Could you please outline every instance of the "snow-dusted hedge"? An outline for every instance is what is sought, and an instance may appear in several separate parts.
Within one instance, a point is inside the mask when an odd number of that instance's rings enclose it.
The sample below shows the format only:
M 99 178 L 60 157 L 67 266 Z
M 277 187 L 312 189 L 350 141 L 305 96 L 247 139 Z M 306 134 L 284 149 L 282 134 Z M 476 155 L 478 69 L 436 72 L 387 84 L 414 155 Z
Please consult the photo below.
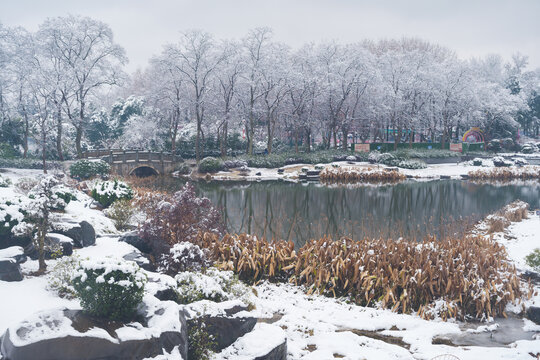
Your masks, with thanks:
M 240 299 L 248 303 L 252 293 L 250 288 L 246 285 L 238 280 L 237 276 L 231 271 L 221 271 L 215 268 L 209 268 L 206 273 L 194 272 L 183 272 L 178 274 L 175 278 L 178 285 L 178 302 L 186 304 L 201 300 L 209 300 L 219 302 L 236 299 Z
M 43 169 L 43 163 L 41 159 L 7 158 L 0 157 L 0 168 L 8 168 L 31 169 Z M 47 161 L 46 165 L 48 169 L 62 169 L 62 163 L 55 161 Z
M 129 185 L 124 182 L 117 180 L 111 181 L 99 181 L 95 183 L 93 187 L 91 192 L 91 196 L 103 206 L 106 207 L 110 206 L 113 203 L 118 200 L 128 200 L 132 199 L 134 194 L 132 189 Z
M 74 289 L 81 302 L 83 309 L 92 315 L 113 320 L 121 320 L 132 319 L 136 312 L 138 305 L 141 303 L 147 278 L 136 263 L 117 259 L 108 258 L 104 258 L 99 260 L 82 260 L 74 274 L 72 280 Z
M 3 178 L 0 174 L 0 187 L 9 187 L 11 184 L 11 180 L 8 178 Z
M 90 160 L 84 159 L 77 161 L 70 166 L 70 173 L 71 177 L 76 178 L 83 179 L 87 179 L 98 176 L 103 176 L 109 174 L 110 170 L 110 165 L 106 162 L 102 160 Z
M 198 171 L 201 173 L 208 173 L 217 172 L 223 169 L 224 168 L 224 164 L 222 160 L 217 158 L 211 157 L 207 157 L 203 159 L 199 163 L 198 167 Z
M 513 162 L 509 160 L 507 160 L 500 156 L 497 156 L 492 159 L 494 166 L 499 167 L 508 167 L 513 165 Z

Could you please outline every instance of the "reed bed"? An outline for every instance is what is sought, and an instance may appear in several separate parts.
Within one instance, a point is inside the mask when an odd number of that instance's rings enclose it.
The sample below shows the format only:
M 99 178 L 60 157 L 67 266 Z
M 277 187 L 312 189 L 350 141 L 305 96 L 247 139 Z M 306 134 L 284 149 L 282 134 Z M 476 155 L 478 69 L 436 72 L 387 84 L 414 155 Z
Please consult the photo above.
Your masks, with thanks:
M 331 169 L 327 168 L 320 172 L 320 181 L 326 183 L 346 183 L 369 182 L 397 182 L 405 180 L 406 176 L 396 170 L 372 169 L 361 169 L 345 168 Z
M 416 313 L 427 320 L 437 317 L 444 319 L 473 317 L 479 319 L 503 315 L 507 304 L 524 296 L 515 268 L 507 259 L 505 248 L 494 241 L 481 235 L 462 238 L 437 239 L 429 236 L 420 242 L 415 241 L 365 238 L 360 240 L 354 240 L 345 237 L 338 240 L 327 238 L 309 241 L 296 253 L 292 242 L 278 241 L 272 243 L 247 234 L 225 235 L 221 241 L 215 234 L 203 234 L 198 237 L 198 244 L 209 250 L 212 259 L 218 267 L 236 272 L 242 280 L 253 283 L 263 279 L 274 281 L 286 281 L 305 286 L 308 293 L 317 293 L 335 297 L 346 296 L 359 305 L 386 308 L 403 313 Z
M 513 222 L 519 222 L 528 217 L 528 207 L 529 205 L 525 202 L 518 200 L 507 205 L 503 208 L 495 213 L 486 217 L 484 222 L 487 228 L 487 233 L 489 234 L 497 232 L 502 232 Z
M 243 234 L 238 235 L 226 234 L 220 241 L 217 235 L 209 233 L 199 235 L 197 242 L 199 246 L 206 248 L 210 250 L 210 258 L 222 269 L 227 270 L 231 270 L 238 274 L 240 279 L 250 283 L 254 283 L 262 279 L 268 279 L 278 281 L 287 281 L 293 272 L 296 265 L 297 256 L 292 242 L 281 241 L 269 242 L 251 235 Z
M 311 241 L 299 250 L 293 282 L 305 285 L 310 293 L 315 292 L 335 296 L 348 296 L 360 305 L 387 308 L 404 313 L 416 312 L 420 317 L 430 319 L 438 316 L 443 319 L 473 317 L 481 319 L 499 315 L 504 315 L 505 305 L 523 296 L 515 267 L 508 262 L 505 248 L 490 239 L 480 236 L 472 237 L 438 240 L 432 237 L 421 242 L 399 241 L 388 239 L 371 239 L 353 240 L 346 238 L 335 241 L 326 238 Z
M 515 168 L 495 168 L 488 170 L 482 170 L 470 171 L 468 174 L 469 179 L 474 180 L 494 180 L 507 181 L 520 179 L 521 180 L 525 180 L 540 179 L 540 166 L 525 166 L 527 167 Z

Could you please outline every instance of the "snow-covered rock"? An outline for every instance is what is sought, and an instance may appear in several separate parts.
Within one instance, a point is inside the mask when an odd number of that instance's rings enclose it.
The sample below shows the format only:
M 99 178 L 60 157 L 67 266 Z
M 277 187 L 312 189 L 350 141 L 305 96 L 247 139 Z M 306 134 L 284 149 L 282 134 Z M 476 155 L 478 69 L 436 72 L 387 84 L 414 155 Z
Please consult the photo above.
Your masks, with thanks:
M 26 259 L 23 248 L 18 246 L 14 246 L 4 249 L 0 250 L 0 281 L 19 281 L 23 280 L 21 269 L 19 264 L 27 260 Z
M 188 327 L 194 326 L 198 326 L 198 320 L 205 324 L 205 329 L 211 336 L 212 334 L 215 344 L 213 350 L 218 351 L 222 350 L 234 343 L 239 338 L 250 332 L 256 324 L 258 320 L 254 317 L 246 314 L 247 308 L 246 306 L 239 305 L 234 302 L 228 302 L 229 307 L 221 308 L 225 313 L 219 314 L 205 315 L 188 320 Z
M 279 327 L 275 325 L 261 323 L 257 325 L 255 329 L 251 332 L 246 334 L 214 357 L 214 360 L 236 359 L 237 360 L 285 360 L 287 357 L 287 340 L 285 332 Z
M 146 303 L 146 323 L 132 322 L 128 324 L 98 320 L 87 316 L 80 310 L 57 309 L 40 312 L 21 322 L 8 328 L 2 339 L 1 348 L 2 357 L 12 360 L 26 360 L 55 359 L 59 360 L 78 359 L 84 360 L 105 359 L 143 359 L 159 355 L 177 348 L 184 358 L 187 358 L 187 326 L 182 313 L 177 305 L 173 303 L 158 303 Z
M 53 231 L 60 234 L 72 239 L 74 247 L 79 248 L 90 246 L 95 244 L 96 234 L 93 226 L 88 222 L 83 220 L 79 222 L 68 220 L 57 222 L 52 224 Z

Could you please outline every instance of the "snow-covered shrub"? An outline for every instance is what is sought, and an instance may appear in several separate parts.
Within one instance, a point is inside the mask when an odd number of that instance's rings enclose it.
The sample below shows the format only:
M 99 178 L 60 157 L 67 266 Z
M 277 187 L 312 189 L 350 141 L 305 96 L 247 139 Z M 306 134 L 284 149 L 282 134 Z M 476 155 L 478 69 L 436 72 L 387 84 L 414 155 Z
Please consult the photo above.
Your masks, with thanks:
M 540 249 L 538 248 L 525 257 L 526 264 L 535 270 L 535 271 L 540 272 Z
M 178 165 L 175 170 L 176 171 L 180 174 L 183 175 L 188 175 L 191 171 L 191 170 L 190 166 L 186 163 L 182 163 Z
M 401 168 L 412 169 L 422 169 L 427 168 L 427 166 L 425 162 L 418 160 L 413 160 L 405 159 L 397 162 L 395 165 Z
M 15 226 L 22 222 L 24 218 L 24 214 L 22 209 L 23 201 L 20 197 L 8 200 L 6 199 L 0 199 L 0 248 L 4 248 L 6 246 L 3 242 L 8 240 L 13 235 L 13 230 Z
M 106 162 L 102 160 L 88 160 L 85 159 L 77 161 L 70 166 L 70 173 L 71 177 L 75 178 L 84 179 L 88 179 L 92 177 L 109 175 L 110 169 L 110 165 Z
M 67 205 L 73 200 L 76 200 L 77 198 L 73 190 L 63 184 L 57 184 L 53 189 L 54 192 L 52 197 L 56 197 L 64 201 L 59 201 L 55 202 L 55 207 L 51 208 L 54 210 L 64 210 Z M 32 196 L 32 189 L 29 193 L 29 196 Z
M 517 166 L 524 166 L 529 164 L 527 160 L 523 158 L 516 158 L 512 159 L 513 163 Z
M 232 160 L 228 160 L 224 162 L 224 167 L 228 169 L 235 168 L 246 167 L 248 166 L 248 162 L 246 160 L 238 159 L 234 159 Z
M 72 280 L 74 273 L 80 264 L 80 258 L 76 255 L 71 255 L 73 256 L 64 257 L 58 260 L 48 275 L 48 281 L 47 288 L 63 298 L 72 299 L 76 297 L 76 292 L 74 286 L 73 288 Z
M 240 299 L 249 304 L 252 292 L 248 286 L 238 280 L 237 276 L 234 275 L 232 271 L 222 271 L 215 268 L 209 268 L 206 273 L 194 272 L 183 272 L 178 274 L 175 278 L 178 285 L 178 303 L 186 304 L 201 300 L 209 300 L 219 302 L 236 299 Z
M 379 157 L 380 159 L 381 153 L 379 151 L 375 150 L 375 151 L 370 152 L 368 156 L 368 160 L 370 163 L 374 163 L 379 162 Z
M 208 232 L 220 235 L 224 233 L 225 229 L 221 219 L 221 215 L 208 198 L 200 197 L 196 196 L 195 189 L 192 184 L 187 183 L 181 190 L 172 195 L 165 195 L 159 198 L 160 202 L 154 202 L 150 199 L 149 207 L 143 204 L 142 207 L 146 213 L 146 219 L 141 228 L 140 234 L 141 238 L 148 242 L 155 253 L 156 259 L 160 255 L 169 253 L 169 249 L 175 244 L 187 241 L 192 242 L 195 240 L 198 234 Z
M 380 155 L 378 158 L 378 162 L 381 163 L 386 164 L 395 159 L 395 156 L 389 153 L 382 153 L 384 154 L 380 154 Z
M 524 144 L 521 148 L 521 152 L 527 154 L 529 154 L 534 153 L 539 151 L 539 149 L 536 144 L 535 144 L 531 142 Z
M 353 162 L 357 160 L 355 156 L 351 155 L 346 157 L 346 161 L 348 161 Z
M 502 147 L 501 142 L 501 140 L 497 139 L 493 139 L 487 144 L 486 149 L 489 151 L 496 152 L 500 151 Z
M 104 258 L 99 260 L 81 260 L 74 274 L 72 281 L 77 296 L 80 300 L 82 308 L 90 314 L 96 316 L 113 320 L 123 320 L 132 319 L 136 312 L 138 306 L 141 302 L 143 297 L 145 285 L 147 280 L 146 277 L 135 262 L 109 258 Z
M 0 187 L 9 187 L 11 184 L 11 180 L 9 178 L 5 178 L 0 175 Z
M 199 271 L 210 266 L 211 264 L 204 249 L 201 249 L 199 246 L 189 242 L 181 242 L 173 245 L 170 249 L 168 254 L 163 254 L 159 260 L 158 271 L 172 275 L 187 271 Z
M 499 167 L 508 167 L 513 165 L 513 162 L 505 159 L 504 158 L 500 156 L 497 156 L 492 159 L 494 166 Z
M 302 167 L 301 170 L 302 173 L 307 173 L 309 170 L 310 169 L 306 167 Z
M 472 160 L 472 164 L 475 166 L 483 166 L 483 160 L 480 158 L 475 158 Z
M 0 156 L 0 168 L 7 168 L 30 169 L 43 169 L 43 162 L 41 159 L 19 158 L 4 158 Z M 53 161 L 47 161 L 46 163 L 47 169 L 62 169 L 63 166 L 61 162 Z
M 118 200 L 129 200 L 133 198 L 133 191 L 129 185 L 124 182 L 117 180 L 112 181 L 99 181 L 95 183 L 93 187 L 91 192 L 91 196 L 103 206 L 106 207 L 110 206 L 113 203 Z
M 222 160 L 217 158 L 211 157 L 207 157 L 203 159 L 199 163 L 198 167 L 198 171 L 201 173 L 208 173 L 217 172 L 223 169 L 224 165 Z
M 324 168 L 324 166 L 322 165 L 315 165 L 314 168 L 316 170 L 323 170 Z
M 15 185 L 17 189 L 26 194 L 27 193 L 39 183 L 39 179 L 33 178 L 24 177 L 19 179 L 18 179 Z
M 136 211 L 136 210 L 131 201 L 127 199 L 122 199 L 116 201 L 108 208 L 104 211 L 107 216 L 112 219 L 115 225 L 118 230 L 125 230 L 128 226 Z

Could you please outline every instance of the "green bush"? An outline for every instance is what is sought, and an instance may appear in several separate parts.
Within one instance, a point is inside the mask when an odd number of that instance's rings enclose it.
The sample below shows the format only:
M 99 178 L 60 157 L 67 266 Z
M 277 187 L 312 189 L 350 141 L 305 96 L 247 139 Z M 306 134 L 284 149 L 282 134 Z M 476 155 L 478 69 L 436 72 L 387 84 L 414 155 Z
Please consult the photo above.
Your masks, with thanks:
M 58 260 L 49 274 L 47 288 L 56 293 L 60 297 L 70 299 L 75 298 L 77 294 L 73 286 L 72 279 L 75 271 L 80 265 L 80 258 L 76 255 L 64 257 Z
M 198 167 L 198 171 L 201 173 L 208 173 L 217 172 L 223 169 L 224 168 L 224 164 L 222 160 L 217 158 L 211 157 L 207 157 L 203 159 L 199 163 Z
M 133 191 L 131 187 L 122 181 L 115 180 L 113 181 L 100 181 L 95 184 L 92 190 L 91 195 L 94 199 L 100 203 L 104 207 L 108 207 L 116 201 L 119 200 L 131 200 L 133 197 Z
M 118 230 L 125 230 L 128 226 L 132 218 L 135 213 L 135 208 L 130 200 L 124 199 L 116 201 L 106 210 L 106 215 L 113 220 L 115 225 Z
M 192 321 L 188 329 L 188 358 L 191 359 L 203 360 L 207 360 L 211 359 L 211 356 L 216 345 L 214 338 L 206 329 L 206 325 L 201 318 L 197 318 Z
M 16 157 L 19 155 L 18 151 L 14 149 L 11 145 L 6 143 L 0 142 L 0 158 L 9 158 L 11 159 Z
M 531 253 L 525 257 L 526 264 L 532 268 L 536 271 L 540 271 L 540 249 L 537 248 Z
M 82 308 L 91 315 L 112 320 L 128 320 L 133 319 L 136 314 L 137 308 L 142 301 L 145 285 L 147 280 L 145 275 L 141 272 L 139 267 L 136 263 L 132 262 L 109 258 L 105 258 L 97 261 L 85 260 L 81 261 L 76 271 L 72 281 L 74 289 L 81 303 Z
M 77 161 L 70 166 L 70 173 L 71 177 L 75 178 L 84 179 L 88 179 L 92 177 L 108 175 L 110 171 L 110 165 L 106 162 L 102 160 L 93 161 L 84 159 Z

